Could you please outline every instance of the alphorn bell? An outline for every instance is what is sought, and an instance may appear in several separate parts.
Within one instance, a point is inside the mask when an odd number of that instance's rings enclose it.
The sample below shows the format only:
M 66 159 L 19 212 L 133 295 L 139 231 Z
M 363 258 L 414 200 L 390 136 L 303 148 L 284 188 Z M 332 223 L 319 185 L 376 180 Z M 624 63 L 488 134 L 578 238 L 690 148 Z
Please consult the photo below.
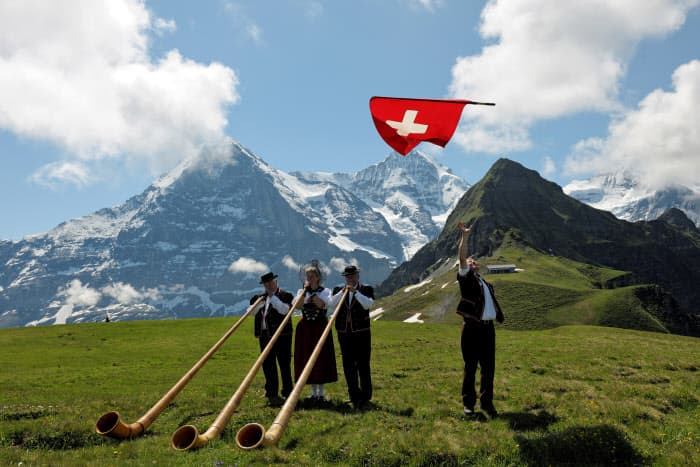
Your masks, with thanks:
M 346 298 L 348 291 L 346 288 L 336 308 L 330 318 L 317 344 L 294 387 L 293 391 L 288 397 L 280 411 L 268 430 L 266 432 L 262 425 L 257 423 L 251 423 L 246 425 L 239 430 L 236 435 L 236 443 L 241 449 L 248 450 L 258 448 L 262 443 L 266 446 L 276 446 L 282 435 L 294 410 L 299 397 L 321 352 L 323 346 L 331 331 L 338 314 Z
M 184 425 L 177 429 L 172 436 L 171 441 L 171 446 L 177 450 L 188 450 L 197 449 L 207 444 L 211 440 L 217 437 L 224 429 L 231 417 L 233 413 L 239 405 L 245 393 L 265 360 L 270 353 L 276 341 L 281 334 L 288 321 L 290 320 L 294 309 L 296 309 L 304 298 L 304 288 L 301 292 L 292 305 L 276 331 L 234 394 L 221 411 L 211 426 L 203 434 L 199 434 L 197 428 L 193 425 Z
M 101 435 L 107 435 L 120 439 L 137 437 L 144 433 L 161 413 L 188 383 L 209 359 L 238 328 L 249 315 L 263 299 L 265 297 L 261 297 L 256 300 L 236 322 L 200 359 L 158 402 L 139 419 L 135 423 L 127 424 L 121 420 L 119 413 L 115 411 L 109 412 L 101 416 L 96 423 L 96 432 Z

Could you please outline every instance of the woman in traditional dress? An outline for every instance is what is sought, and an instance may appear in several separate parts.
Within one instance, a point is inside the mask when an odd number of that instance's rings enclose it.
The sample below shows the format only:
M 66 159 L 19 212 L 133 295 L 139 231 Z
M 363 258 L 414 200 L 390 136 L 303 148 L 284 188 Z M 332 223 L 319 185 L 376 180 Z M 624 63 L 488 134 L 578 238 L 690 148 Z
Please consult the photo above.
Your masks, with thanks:
M 304 285 L 304 299 L 302 307 L 302 318 L 297 325 L 295 337 L 294 356 L 294 365 L 295 381 L 298 380 L 321 336 L 328 322 L 327 315 L 330 302 L 330 290 L 321 286 L 321 272 L 316 264 L 312 264 L 304 268 L 306 279 Z M 312 385 L 312 400 L 319 401 L 326 400 L 324 384 L 334 382 L 338 380 L 332 332 L 331 332 L 326 340 L 306 383 Z

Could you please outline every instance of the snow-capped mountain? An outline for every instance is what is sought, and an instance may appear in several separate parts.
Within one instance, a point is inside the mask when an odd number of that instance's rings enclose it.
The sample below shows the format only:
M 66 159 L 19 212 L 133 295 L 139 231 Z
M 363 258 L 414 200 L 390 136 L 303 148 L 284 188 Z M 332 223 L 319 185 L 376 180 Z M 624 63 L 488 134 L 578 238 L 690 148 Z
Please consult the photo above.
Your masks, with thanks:
M 677 208 L 683 211 L 696 225 L 700 226 L 700 188 L 693 189 L 688 187 L 680 186 L 666 188 L 662 190 L 654 190 L 645 187 L 629 174 L 625 173 L 619 173 L 595 176 L 588 180 L 576 180 L 563 187 L 565 193 L 595 208 L 611 212 L 617 217 L 628 221 L 649 220 L 655 220 L 670 208 Z
M 109 315 L 112 320 L 169 318 L 231 314 L 244 311 L 250 296 L 261 288 L 258 277 L 269 269 L 279 274 L 280 286 L 294 292 L 300 286 L 299 266 L 311 259 L 320 259 L 327 276 L 325 283 L 330 286 L 342 281 L 338 273 L 346 264 L 357 263 L 362 269 L 363 282 L 378 283 L 406 256 L 406 236 L 400 236 L 387 221 L 378 202 L 371 208 L 349 184 L 341 183 L 341 174 L 331 180 L 324 175 L 303 177 L 278 171 L 236 142 L 222 148 L 208 150 L 198 158 L 185 161 L 141 193 L 118 206 L 63 223 L 45 234 L 27 237 L 19 241 L 0 241 L 0 327 L 98 321 Z M 419 203 L 412 212 L 426 212 L 440 221 L 438 194 L 424 199 L 413 197 L 410 203 Z M 414 173 L 405 168 L 404 177 L 428 185 L 430 175 Z M 445 199 L 452 200 L 451 190 L 459 188 L 458 180 L 439 184 L 446 187 Z M 390 178 L 393 169 L 386 168 L 384 174 Z M 446 171 L 435 164 L 435 171 Z
M 293 173 L 299 178 L 307 181 L 328 182 L 344 187 L 364 201 L 375 211 L 383 216 L 397 234 L 401 237 L 403 250 L 403 259 L 408 260 L 426 243 L 437 236 L 444 226 L 447 216 L 470 186 L 466 182 L 441 165 L 430 156 L 419 151 L 413 151 L 405 157 L 393 152 L 382 161 L 360 171 L 351 174 L 339 173 Z

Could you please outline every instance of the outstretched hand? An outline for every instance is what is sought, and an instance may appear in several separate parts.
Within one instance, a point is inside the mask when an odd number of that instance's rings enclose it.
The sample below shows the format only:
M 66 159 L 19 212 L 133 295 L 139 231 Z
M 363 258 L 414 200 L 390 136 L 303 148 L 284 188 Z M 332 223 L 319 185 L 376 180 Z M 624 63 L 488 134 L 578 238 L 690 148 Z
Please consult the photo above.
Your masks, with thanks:
M 458 225 L 459 230 L 463 233 L 461 234 L 468 234 L 471 230 L 472 226 L 466 227 L 463 222 L 459 222 Z

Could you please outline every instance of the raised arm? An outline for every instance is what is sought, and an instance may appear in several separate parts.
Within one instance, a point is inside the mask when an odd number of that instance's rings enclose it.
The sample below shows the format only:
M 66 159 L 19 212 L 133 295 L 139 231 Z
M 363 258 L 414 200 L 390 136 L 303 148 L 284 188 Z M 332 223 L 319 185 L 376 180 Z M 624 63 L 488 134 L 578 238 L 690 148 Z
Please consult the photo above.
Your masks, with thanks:
M 465 269 L 467 266 L 467 240 L 471 227 L 465 227 L 463 223 L 459 221 L 458 226 L 461 233 L 461 236 L 458 248 L 459 256 L 460 269 Z

